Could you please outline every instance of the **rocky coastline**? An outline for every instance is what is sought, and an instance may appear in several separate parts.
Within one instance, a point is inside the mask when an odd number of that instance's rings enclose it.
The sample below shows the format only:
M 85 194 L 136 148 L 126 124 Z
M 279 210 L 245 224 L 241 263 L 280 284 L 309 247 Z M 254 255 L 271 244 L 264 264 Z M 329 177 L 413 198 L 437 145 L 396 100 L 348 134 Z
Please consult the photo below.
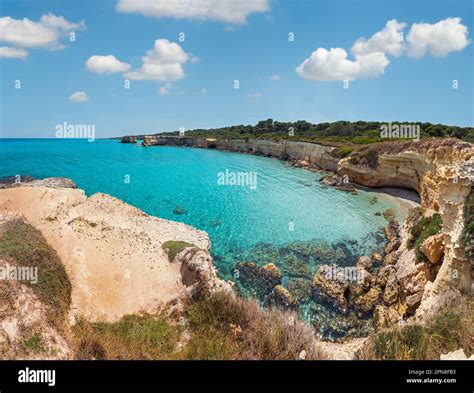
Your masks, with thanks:
M 201 137 L 169 136 L 144 136 L 143 146 L 180 146 L 206 148 L 260 155 L 286 160 L 295 166 L 313 170 L 329 171 L 334 174 L 323 177 L 322 183 L 345 191 L 356 193 L 355 184 L 373 188 L 389 187 L 410 189 L 418 193 L 421 201 L 420 208 L 412 211 L 403 223 L 397 224 L 391 221 L 385 231 L 389 242 L 384 253 L 382 266 L 371 273 L 369 268 L 362 287 L 353 288 L 352 293 L 360 293 L 360 301 L 353 300 L 356 307 L 363 311 L 373 310 L 375 329 L 379 330 L 414 321 L 424 321 L 442 308 L 455 303 L 461 294 L 474 294 L 474 262 L 471 251 L 474 246 L 473 234 L 466 229 L 472 222 L 472 197 L 474 186 L 474 145 L 452 138 L 416 141 L 379 143 L 362 148 L 343 158 L 338 157 L 337 148 L 314 143 L 249 139 L 219 140 Z M 414 241 L 413 228 L 421 219 L 440 214 L 442 224 L 437 233 L 425 239 L 420 248 L 423 255 L 421 259 L 417 257 L 412 245 Z M 313 282 L 325 289 L 318 291 L 327 298 L 354 297 L 348 294 L 349 283 L 341 283 L 336 280 L 325 286 L 321 273 L 317 274 Z
M 298 160 L 296 152 L 286 157 L 287 148 L 266 143 L 250 153 L 269 155 L 273 152 L 299 166 L 316 169 L 336 170 L 325 182 L 353 193 L 352 183 L 375 187 L 406 186 L 420 193 L 421 205 L 411 211 L 404 223 L 398 223 L 389 216 L 385 234 L 388 241 L 382 253 L 359 257 L 350 273 L 333 263 L 338 250 L 329 250 L 320 256 L 329 260 L 312 273 L 296 261 L 278 267 L 271 261 L 261 266 L 249 261 L 236 264 L 240 278 L 264 294 L 268 306 L 288 312 L 296 311 L 301 303 L 313 299 L 332 305 L 331 316 L 324 307 L 313 310 L 315 318 L 312 323 L 322 331 L 335 332 L 339 329 L 353 331 L 352 338 L 336 342 L 315 341 L 327 356 L 340 359 L 358 357 L 366 351 L 372 329 L 380 332 L 416 323 L 424 323 L 437 312 L 458 302 L 462 295 L 472 294 L 472 234 L 467 230 L 472 223 L 472 192 L 474 181 L 474 150 L 472 145 L 454 140 L 409 143 L 395 150 L 388 146 L 377 147 L 377 159 L 367 152 L 332 161 L 330 147 L 298 147 L 299 154 L 319 154 Z M 205 299 L 222 292 L 234 294 L 236 284 L 219 279 L 209 251 L 210 243 L 207 234 L 186 225 L 148 216 L 141 211 L 111 196 L 99 193 L 88 197 L 69 179 L 49 178 L 41 180 L 26 177 L 22 179 L 8 178 L 0 182 L 0 231 L 21 219 L 39 229 L 63 262 L 71 284 L 71 304 L 67 313 L 68 322 L 72 327 L 82 318 L 92 321 L 116 321 L 129 314 L 165 310 L 172 314 L 183 308 L 190 299 Z M 17 326 L 25 324 L 25 308 L 37 303 L 33 295 L 25 292 L 17 310 L 0 324 L 1 341 L 15 342 L 18 332 Z M 55 350 L 67 359 L 68 354 L 67 343 L 60 333 L 42 317 L 34 323 L 42 323 L 47 339 L 57 343 Z M 284 285 L 281 272 L 282 268 L 292 268 L 292 280 Z M 288 245 L 290 251 L 312 250 L 314 245 Z M 169 258 L 170 247 L 176 249 L 173 258 Z M 361 317 L 371 322 L 372 328 Z

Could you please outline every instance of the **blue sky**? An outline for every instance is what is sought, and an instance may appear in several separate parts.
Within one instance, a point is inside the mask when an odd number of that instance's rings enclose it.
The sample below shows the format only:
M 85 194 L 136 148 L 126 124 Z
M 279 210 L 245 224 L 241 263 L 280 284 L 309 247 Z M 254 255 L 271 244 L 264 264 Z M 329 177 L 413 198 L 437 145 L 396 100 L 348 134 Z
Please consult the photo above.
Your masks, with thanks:
M 340 120 L 419 121 L 465 126 L 474 126 L 474 56 L 472 40 L 473 22 L 473 2 L 469 0 L 441 1 L 375 1 L 336 0 L 328 1 L 254 0 L 267 11 L 250 11 L 243 16 L 243 23 L 232 16 L 232 11 L 216 17 L 194 15 L 146 16 L 139 12 L 117 12 L 118 0 L 88 1 L 42 1 L 2 0 L 1 17 L 39 22 L 43 14 L 61 16 L 76 27 L 68 27 L 76 33 L 76 42 L 69 42 L 66 30 L 58 30 L 58 40 L 45 46 L 28 44 L 24 39 L 0 34 L 0 47 L 11 49 L 16 54 L 1 58 L 1 137 L 54 137 L 55 126 L 64 122 L 75 124 L 95 124 L 97 137 L 187 129 L 216 127 L 235 124 L 253 124 L 262 119 L 271 118 L 281 121 L 307 120 L 315 123 Z M 301 74 L 295 70 L 319 48 L 340 48 L 345 50 L 351 63 L 355 58 L 350 49 L 359 37 L 369 38 L 393 19 L 405 23 L 405 39 L 413 24 L 426 23 L 422 27 L 435 36 L 437 29 L 429 26 L 450 18 L 459 18 L 466 31 L 467 43 L 448 42 L 446 47 L 436 48 L 436 42 L 421 54 L 411 55 L 408 48 L 398 57 L 386 52 L 380 53 L 375 65 L 366 72 L 360 71 L 357 64 L 348 64 L 349 89 L 343 89 L 343 79 L 333 75 L 334 67 L 305 69 Z M 183 72 L 179 79 L 172 73 L 158 80 L 127 77 L 127 72 L 101 74 L 87 69 L 86 62 L 91 56 L 112 56 L 135 72 L 141 68 L 143 58 L 158 39 L 165 39 L 180 46 L 187 60 L 175 66 Z M 70 102 L 74 92 L 85 92 L 86 102 Z M 130 89 L 124 89 L 124 79 L 130 79 Z M 453 80 L 459 80 L 459 89 L 452 89 Z M 234 89 L 234 80 L 240 80 L 240 89 Z M 294 42 L 287 40 L 290 32 L 294 32 Z M 180 32 L 185 32 L 185 41 L 179 41 Z M 16 80 L 21 81 L 21 89 L 15 89 Z M 86 28 L 78 26 L 82 19 Z M 370 60 L 363 60 L 362 68 Z M 440 34 L 447 32 L 440 27 Z

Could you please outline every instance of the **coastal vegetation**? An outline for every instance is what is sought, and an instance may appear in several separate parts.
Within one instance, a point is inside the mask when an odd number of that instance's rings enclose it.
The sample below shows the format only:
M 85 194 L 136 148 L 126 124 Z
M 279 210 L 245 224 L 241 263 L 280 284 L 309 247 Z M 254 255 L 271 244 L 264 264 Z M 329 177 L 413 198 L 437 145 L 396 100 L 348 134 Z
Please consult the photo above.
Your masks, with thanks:
M 217 292 L 208 299 L 192 300 L 187 304 L 183 313 L 170 319 L 163 314 L 155 315 L 151 314 L 127 315 L 118 321 L 111 323 L 104 322 L 92 323 L 81 319 L 73 328 L 76 358 L 92 360 L 112 359 L 116 360 L 135 359 L 209 360 L 243 360 L 258 359 L 275 360 L 279 359 L 294 360 L 303 357 L 309 359 L 319 359 L 324 356 L 314 346 L 314 335 L 310 327 L 299 320 L 296 315 L 276 309 L 261 309 L 255 300 L 237 297 L 231 293 Z
M 440 214 L 436 213 L 431 216 L 427 217 L 421 217 L 413 226 L 410 231 L 411 237 L 409 240 L 408 245 L 409 248 L 414 248 L 418 262 L 423 259 L 423 254 L 420 248 L 424 241 L 428 238 L 440 232 L 442 228 L 442 218 Z
M 175 256 L 186 248 L 189 247 L 195 247 L 194 245 L 184 241 L 165 241 L 162 246 L 166 253 L 167 253 L 169 261 L 172 262 L 175 258 Z
M 372 337 L 371 348 L 363 357 L 367 359 L 392 360 L 437 360 L 443 354 L 462 348 L 467 357 L 474 353 L 474 301 L 468 297 L 463 297 L 461 302 L 457 307 L 444 309 L 433 317 L 424 325 L 415 324 L 380 332 Z
M 316 123 L 300 120 L 293 122 L 280 122 L 270 119 L 262 120 L 253 125 L 235 125 L 209 129 L 194 129 L 186 131 L 186 136 L 195 137 L 204 137 L 220 139 L 255 139 L 286 140 L 315 142 L 337 146 L 352 145 L 363 145 L 386 141 L 387 139 L 381 137 L 381 128 L 387 122 L 363 121 L 343 121 Z M 406 122 L 401 121 L 390 123 L 394 125 L 409 124 L 420 127 L 420 138 L 435 138 L 452 137 L 474 143 L 474 128 L 443 125 L 426 122 Z M 158 135 L 180 135 L 179 131 L 161 133 Z
M 61 329 L 65 317 L 69 308 L 71 300 L 71 285 L 64 267 L 56 252 L 46 241 L 39 230 L 21 220 L 13 220 L 6 224 L 0 237 L 0 257 L 11 263 L 21 267 L 32 268 L 36 268 L 38 272 L 36 283 L 27 282 L 37 297 L 47 306 L 48 314 L 48 319 L 56 328 Z

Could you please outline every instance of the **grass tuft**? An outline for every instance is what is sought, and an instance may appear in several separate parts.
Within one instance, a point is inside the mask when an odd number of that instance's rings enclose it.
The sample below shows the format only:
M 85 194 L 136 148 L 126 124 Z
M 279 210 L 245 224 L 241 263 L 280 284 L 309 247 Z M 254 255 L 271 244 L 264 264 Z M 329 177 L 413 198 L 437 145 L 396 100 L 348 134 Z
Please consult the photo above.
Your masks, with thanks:
M 408 246 L 410 249 L 415 248 L 416 257 L 418 261 L 422 261 L 424 257 L 420 249 L 421 245 L 427 238 L 440 232 L 442 228 L 442 218 L 440 214 L 437 213 L 429 217 L 423 217 L 412 227 L 410 231 L 411 237 L 408 242 Z
M 13 262 L 19 266 L 32 268 L 37 267 L 38 271 L 38 279 L 37 283 L 26 282 L 37 296 L 47 307 L 47 317 L 49 322 L 59 329 L 62 329 L 62 325 L 69 308 L 71 300 L 71 285 L 65 269 L 56 252 L 46 241 L 39 230 L 29 224 L 20 220 L 17 220 L 7 223 L 0 237 L 0 257 L 1 257 Z
M 113 323 L 103 322 L 90 323 L 84 320 L 79 320 L 74 327 L 73 331 L 76 338 L 76 359 L 102 359 L 123 360 L 142 359 L 147 360 L 168 359 L 172 357 L 181 333 L 181 329 L 170 324 L 164 316 L 148 314 L 128 315 Z
M 194 245 L 184 241 L 167 241 L 163 243 L 162 247 L 168 255 L 168 258 L 170 262 L 174 262 L 173 261 L 177 254 L 178 254 L 186 248 L 189 247 L 195 247 Z

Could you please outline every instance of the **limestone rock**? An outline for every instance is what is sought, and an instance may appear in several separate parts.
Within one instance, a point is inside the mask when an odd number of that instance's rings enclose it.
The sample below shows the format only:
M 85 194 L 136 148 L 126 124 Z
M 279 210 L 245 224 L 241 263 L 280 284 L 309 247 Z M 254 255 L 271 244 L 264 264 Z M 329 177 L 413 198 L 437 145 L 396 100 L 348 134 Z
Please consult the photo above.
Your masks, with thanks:
M 120 143 L 136 143 L 137 141 L 136 137 L 134 136 L 123 136 L 120 141 Z
M 441 360 L 474 360 L 474 355 L 471 355 L 468 359 L 462 348 L 459 349 L 445 354 L 441 354 L 440 359 Z
M 363 269 L 370 272 L 372 268 L 373 264 L 371 258 L 367 256 L 364 256 L 360 257 L 356 264 L 356 268 Z
M 376 305 L 373 314 L 373 325 L 376 332 L 378 332 L 384 329 L 390 329 L 396 326 L 401 317 L 397 310 L 392 307 L 385 307 L 382 305 Z
M 427 258 L 432 264 L 438 264 L 441 260 L 444 253 L 443 237 L 444 237 L 443 233 L 439 233 L 427 238 L 422 244 L 420 248 L 421 251 Z
M 373 258 L 371 259 L 377 262 L 382 262 L 383 260 L 383 258 L 381 254 L 377 253 L 373 253 L 371 258 Z
M 263 294 L 267 294 L 271 292 L 274 287 L 281 284 L 282 274 L 278 268 L 273 263 L 269 263 L 263 266 L 258 266 L 253 262 L 242 262 L 236 265 L 239 273 L 241 281 L 258 292 L 263 292 Z
M 193 248 L 187 248 L 177 255 L 177 260 L 181 262 L 181 269 L 182 281 L 188 288 L 188 292 L 191 296 L 199 298 L 207 298 L 216 292 L 231 292 L 232 288 L 229 283 L 219 278 L 211 257 L 207 251 Z
M 385 305 L 389 306 L 393 304 L 397 301 L 399 294 L 399 286 L 397 281 L 395 272 L 392 271 L 387 280 L 383 295 L 383 301 Z
M 342 272 L 339 271 L 333 267 L 328 265 L 322 265 L 315 275 L 313 281 L 313 296 L 318 300 L 323 300 L 327 301 L 343 312 L 347 311 L 348 303 L 346 297 L 346 291 L 349 285 L 349 282 Z
M 289 291 L 281 285 L 278 285 L 273 288 L 273 290 L 269 296 L 269 304 L 279 308 L 288 309 L 298 309 L 298 303 Z
M 377 287 L 371 287 L 367 292 L 362 295 L 357 297 L 353 300 L 355 308 L 362 313 L 366 313 L 370 312 L 374 308 L 378 301 L 381 293 L 381 289 Z

